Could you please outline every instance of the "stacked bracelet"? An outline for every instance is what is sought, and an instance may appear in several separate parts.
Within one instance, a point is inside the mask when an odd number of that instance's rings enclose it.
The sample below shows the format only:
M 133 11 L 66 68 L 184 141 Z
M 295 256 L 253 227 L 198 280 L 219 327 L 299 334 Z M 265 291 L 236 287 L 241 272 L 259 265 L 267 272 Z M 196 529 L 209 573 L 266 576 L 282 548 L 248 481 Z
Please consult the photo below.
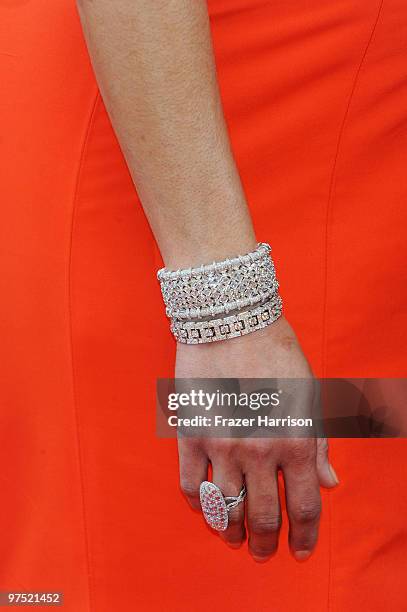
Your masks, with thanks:
M 164 268 L 158 271 L 157 276 L 160 282 L 167 315 L 171 320 L 171 329 L 177 341 L 190 344 L 216 341 L 240 336 L 265 327 L 274 321 L 282 314 L 282 300 L 278 293 L 279 284 L 276 278 L 274 265 L 270 255 L 271 249 L 268 244 L 259 243 L 256 250 L 245 255 L 193 268 L 171 271 Z

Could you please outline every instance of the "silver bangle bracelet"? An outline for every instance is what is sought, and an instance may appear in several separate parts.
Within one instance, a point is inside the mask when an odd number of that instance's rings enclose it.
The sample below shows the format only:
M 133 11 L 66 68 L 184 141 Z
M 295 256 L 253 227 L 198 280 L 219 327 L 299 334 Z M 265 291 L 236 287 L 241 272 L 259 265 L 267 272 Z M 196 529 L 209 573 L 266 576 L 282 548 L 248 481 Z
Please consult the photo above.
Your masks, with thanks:
M 218 341 L 243 335 L 267 326 L 280 316 L 282 309 L 282 300 L 278 293 L 279 284 L 276 277 L 274 265 L 270 255 L 271 247 L 265 243 L 259 243 L 253 252 L 198 267 L 173 271 L 163 268 L 157 273 L 166 310 L 166 314 L 171 320 L 171 329 L 177 341 L 190 344 Z

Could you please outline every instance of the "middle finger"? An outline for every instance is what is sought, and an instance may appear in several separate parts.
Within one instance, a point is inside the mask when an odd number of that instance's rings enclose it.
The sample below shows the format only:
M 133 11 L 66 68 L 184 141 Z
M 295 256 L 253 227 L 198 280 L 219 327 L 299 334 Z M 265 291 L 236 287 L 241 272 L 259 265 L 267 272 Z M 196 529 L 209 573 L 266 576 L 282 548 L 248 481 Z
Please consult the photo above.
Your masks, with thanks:
M 281 524 L 281 511 L 278 490 L 277 475 L 277 471 L 276 467 L 270 466 L 263 466 L 259 469 L 250 470 L 245 474 L 247 490 L 248 523 L 249 533 L 249 549 L 253 557 L 257 561 L 265 561 L 276 552 L 278 545 L 278 541 Z

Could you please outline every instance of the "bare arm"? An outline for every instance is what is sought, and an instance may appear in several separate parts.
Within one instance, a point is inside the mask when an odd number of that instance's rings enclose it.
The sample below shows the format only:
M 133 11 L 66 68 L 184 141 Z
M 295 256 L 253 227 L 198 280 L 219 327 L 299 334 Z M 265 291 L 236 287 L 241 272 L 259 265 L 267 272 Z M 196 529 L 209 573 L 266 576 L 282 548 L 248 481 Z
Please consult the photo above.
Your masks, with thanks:
M 242 187 L 230 146 L 217 83 L 206 2 L 202 0 L 91 0 L 80 0 L 78 6 L 92 60 L 106 106 L 119 139 L 143 206 L 167 267 L 199 264 L 253 249 L 255 238 Z
M 143 206 L 167 266 L 173 268 L 196 265 L 250 251 L 256 242 L 245 196 L 231 150 L 219 95 L 206 4 L 203 0 L 78 0 L 78 6 L 94 68 L 104 100 L 125 155 Z M 276 476 L 279 467 L 284 471 L 290 527 L 290 546 L 297 559 L 307 559 L 317 540 L 320 505 L 319 485 L 333 486 L 337 483 L 327 458 L 327 448 L 313 439 L 299 441 L 194 439 L 179 440 L 181 487 L 192 505 L 199 508 L 198 490 L 200 482 L 206 479 L 209 460 L 212 464 L 214 480 L 227 495 L 237 495 L 245 478 L 248 490 L 249 549 L 256 560 L 265 560 L 276 551 L 281 513 Z M 311 377 L 311 372 L 293 331 L 282 316 L 277 322 L 255 333 L 223 342 L 193 346 L 181 344 L 177 348 L 176 375 L 184 378 L 243 377 Z M 241 503 L 230 515 L 231 523 L 222 536 L 229 544 L 240 545 L 245 536 L 244 513 Z

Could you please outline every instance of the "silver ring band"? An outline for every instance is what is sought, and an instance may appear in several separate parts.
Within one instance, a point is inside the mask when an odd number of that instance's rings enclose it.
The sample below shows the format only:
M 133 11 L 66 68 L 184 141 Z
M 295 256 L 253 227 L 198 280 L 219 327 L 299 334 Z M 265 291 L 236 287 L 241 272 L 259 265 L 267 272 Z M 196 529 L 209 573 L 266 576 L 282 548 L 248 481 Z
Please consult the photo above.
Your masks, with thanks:
M 206 521 L 212 528 L 218 531 L 223 531 L 227 529 L 229 520 L 229 512 L 245 499 L 247 489 L 243 486 L 238 496 L 224 496 L 220 488 L 212 482 L 207 481 L 203 481 L 200 486 L 200 501 L 203 514 Z

